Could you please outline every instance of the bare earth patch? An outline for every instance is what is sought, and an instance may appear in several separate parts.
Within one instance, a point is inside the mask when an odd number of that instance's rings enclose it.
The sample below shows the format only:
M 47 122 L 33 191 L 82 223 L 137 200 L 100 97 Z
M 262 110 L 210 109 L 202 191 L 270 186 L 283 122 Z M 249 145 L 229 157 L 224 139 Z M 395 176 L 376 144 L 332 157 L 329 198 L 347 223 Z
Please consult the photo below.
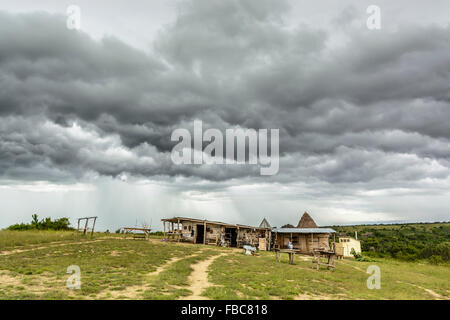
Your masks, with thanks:
M 189 257 L 174 257 L 170 259 L 167 263 L 161 266 L 160 266 L 154 271 L 148 274 L 150 276 L 155 276 L 159 274 L 165 269 L 167 268 L 172 264 L 182 259 L 185 259 L 190 257 L 192 256 L 187 256 Z
M 193 270 L 188 279 L 190 285 L 187 289 L 193 292 L 192 295 L 186 296 L 181 298 L 181 300 L 205 300 L 209 299 L 201 295 L 202 293 L 207 287 L 212 286 L 208 280 L 208 269 L 211 264 L 218 258 L 226 254 L 225 252 L 220 254 L 212 257 L 206 260 L 201 261 L 198 263 L 192 266 Z
M 141 293 L 145 291 L 148 287 L 148 283 L 143 285 L 128 286 L 123 290 L 116 291 L 112 290 L 102 292 L 101 294 L 96 297 L 96 299 L 117 299 L 121 298 L 126 299 L 138 299 Z M 159 275 L 163 271 L 169 267 L 174 263 L 180 260 L 188 258 L 194 256 L 195 255 L 184 257 L 174 257 L 169 260 L 164 264 L 158 267 L 155 271 L 151 272 L 146 276 L 153 277 Z
M 332 298 L 328 296 L 316 295 L 300 294 L 296 296 L 295 295 L 294 300 L 331 300 Z
M 56 279 L 52 274 L 46 273 L 36 276 L 27 276 L 19 275 L 13 276 L 11 272 L 6 270 L 0 270 L 0 288 L 5 289 L 11 290 L 11 293 L 14 294 L 21 290 L 21 288 L 26 288 L 26 291 L 39 296 L 51 289 L 48 284 Z M 26 283 L 24 283 L 24 279 L 30 280 Z
M 120 256 L 120 253 L 117 251 L 113 250 L 112 252 L 111 250 L 110 256 Z
M 107 239 L 99 239 L 97 240 L 92 240 L 73 242 L 68 242 L 60 243 L 56 242 L 48 243 L 48 244 L 44 246 L 28 248 L 24 249 L 17 249 L 6 251 L 2 251 L 1 250 L 0 255 L 8 255 L 25 252 L 37 250 L 40 250 L 49 248 L 58 247 L 76 244 L 81 244 L 92 243 L 101 241 L 105 241 Z
M 14 286 L 18 286 L 22 285 L 22 282 L 20 278 L 11 276 L 8 271 L 0 271 L 0 282 L 2 285 L 3 286 L 10 286 L 10 285 Z

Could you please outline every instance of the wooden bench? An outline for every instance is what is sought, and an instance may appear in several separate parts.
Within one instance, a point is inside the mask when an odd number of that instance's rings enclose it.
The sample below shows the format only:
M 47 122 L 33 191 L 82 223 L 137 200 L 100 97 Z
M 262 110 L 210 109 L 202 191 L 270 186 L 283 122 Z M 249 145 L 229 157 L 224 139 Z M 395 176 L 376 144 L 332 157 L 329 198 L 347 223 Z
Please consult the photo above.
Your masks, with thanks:
M 314 268 L 314 264 L 317 264 L 317 270 L 319 270 L 321 265 L 327 266 L 328 269 L 330 269 L 334 270 L 335 266 L 334 267 L 334 262 L 336 257 L 336 253 L 333 251 L 328 250 L 324 249 L 314 249 L 313 252 L 312 268 Z M 328 259 L 326 263 L 321 261 L 321 258 L 326 258 Z
M 126 235 L 130 233 L 133 235 L 133 239 L 149 239 L 151 228 L 147 228 L 143 227 L 144 228 L 134 227 L 123 227 L 124 237 L 126 237 Z M 139 231 L 143 233 L 136 233 L 136 231 Z
M 133 239 L 143 239 L 145 240 L 147 238 L 146 234 L 142 233 L 133 233 Z
M 276 257 L 276 261 L 279 262 L 280 262 L 281 258 L 281 253 L 287 253 L 289 256 L 289 264 L 294 264 L 294 255 L 299 252 L 299 250 L 291 249 L 275 249 Z

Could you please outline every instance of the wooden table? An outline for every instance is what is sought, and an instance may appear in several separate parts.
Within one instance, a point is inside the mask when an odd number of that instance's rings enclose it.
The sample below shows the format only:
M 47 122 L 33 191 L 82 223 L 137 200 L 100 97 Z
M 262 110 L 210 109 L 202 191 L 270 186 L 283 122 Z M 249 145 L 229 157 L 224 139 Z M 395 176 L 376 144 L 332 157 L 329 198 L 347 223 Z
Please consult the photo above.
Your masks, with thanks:
M 135 231 L 142 231 L 144 234 L 144 238 L 147 239 L 149 238 L 150 233 L 152 229 L 151 228 L 147 228 L 131 227 L 125 227 L 123 228 L 124 232 L 124 236 L 125 235 L 130 232 Z M 133 237 L 136 238 L 140 238 L 137 234 L 133 233 Z
M 327 266 L 328 270 L 330 267 L 333 271 L 335 267 L 334 264 L 336 253 L 333 251 L 322 249 L 314 249 L 313 252 L 314 257 L 312 261 L 312 267 L 313 269 L 316 262 L 317 266 L 317 270 L 319 270 L 321 265 Z M 328 259 L 326 263 L 325 262 L 321 262 L 321 257 L 327 258 Z
M 289 264 L 294 264 L 294 255 L 299 252 L 299 250 L 291 249 L 275 249 L 276 255 L 276 260 L 278 263 L 281 259 L 281 253 L 287 253 L 289 256 Z

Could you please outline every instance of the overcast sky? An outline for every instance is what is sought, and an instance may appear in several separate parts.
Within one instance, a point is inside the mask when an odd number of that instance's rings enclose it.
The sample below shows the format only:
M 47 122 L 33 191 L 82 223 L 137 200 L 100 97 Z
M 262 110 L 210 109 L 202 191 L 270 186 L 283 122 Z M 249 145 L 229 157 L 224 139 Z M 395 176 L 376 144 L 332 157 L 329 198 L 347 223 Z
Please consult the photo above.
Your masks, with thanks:
M 272 225 L 296 224 L 302 213 L 307 210 L 319 225 L 408 221 L 450 221 L 450 7 L 447 0 L 439 1 L 304 1 L 257 0 L 45 1 L 5 0 L 0 5 L 0 227 L 32 219 L 31 215 L 72 218 L 97 215 L 100 228 L 113 230 L 146 222 L 161 230 L 161 217 L 186 216 L 255 225 L 265 216 Z M 206 128 L 276 128 L 280 130 L 280 169 L 276 176 L 260 176 L 258 167 L 250 165 L 174 165 L 171 160 L 171 132 L 177 128 L 191 128 L 195 119 L 201 120 Z M 81 31 L 66 28 L 66 9 L 73 3 L 81 8 Z M 366 8 L 372 4 L 381 7 L 381 30 L 368 30 Z

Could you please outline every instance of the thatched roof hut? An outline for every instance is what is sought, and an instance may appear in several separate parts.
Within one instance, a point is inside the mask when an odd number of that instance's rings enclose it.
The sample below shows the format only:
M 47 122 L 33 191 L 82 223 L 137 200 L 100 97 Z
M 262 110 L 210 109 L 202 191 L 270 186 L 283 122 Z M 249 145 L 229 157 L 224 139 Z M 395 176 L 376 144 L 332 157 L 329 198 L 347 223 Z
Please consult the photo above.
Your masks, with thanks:
M 267 220 L 266 219 L 265 217 L 260 224 L 259 227 L 262 228 L 271 228 L 271 226 Z
M 298 223 L 297 228 L 318 228 L 318 227 L 310 215 L 306 212 L 302 215 L 302 216 Z

